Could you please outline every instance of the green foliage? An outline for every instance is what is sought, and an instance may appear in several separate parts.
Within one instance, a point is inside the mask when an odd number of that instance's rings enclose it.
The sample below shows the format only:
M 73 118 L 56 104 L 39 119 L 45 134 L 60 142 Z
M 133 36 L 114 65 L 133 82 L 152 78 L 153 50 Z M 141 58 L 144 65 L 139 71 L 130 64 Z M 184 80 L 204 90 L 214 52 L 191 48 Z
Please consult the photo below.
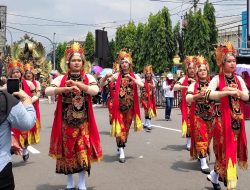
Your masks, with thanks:
M 143 57 L 145 57 L 145 54 L 143 50 L 144 40 L 143 36 L 144 30 L 146 25 L 142 23 L 139 23 L 137 27 L 135 36 L 136 40 L 135 46 L 133 50 L 133 58 L 134 70 L 137 72 L 143 72 L 143 70 L 144 62 Z
M 55 51 L 55 56 L 56 66 L 55 68 L 60 71 L 61 71 L 60 66 L 60 62 L 63 57 L 64 57 L 64 53 L 66 49 L 67 45 L 67 43 L 65 42 L 61 42 L 63 43 L 58 43 L 58 44 Z
M 109 42 L 108 47 L 109 45 L 108 59 L 108 63 L 107 67 L 110 68 L 112 68 L 113 64 L 114 60 L 115 61 L 117 57 L 116 50 L 116 46 L 114 45 L 116 45 L 114 40 L 113 39 Z
M 178 22 L 174 28 L 173 31 L 174 46 L 175 54 L 178 54 L 180 56 L 181 60 L 182 61 L 183 61 L 185 57 L 184 52 L 184 43 L 183 34 L 180 27 L 180 22 Z
M 91 64 L 94 60 L 95 56 L 95 42 L 94 35 L 90 32 L 88 32 L 86 37 L 84 45 L 85 53 L 86 60 L 91 62 Z
M 203 13 L 205 18 L 208 22 L 209 28 L 209 35 L 210 41 L 208 45 L 209 47 L 210 52 L 209 55 L 208 60 L 210 64 L 210 70 L 215 71 L 216 67 L 215 59 L 213 51 L 214 51 L 214 45 L 217 44 L 218 34 L 218 30 L 216 26 L 215 8 L 214 7 L 211 2 L 210 4 L 209 1 L 206 1 L 204 5 L 204 8 Z
M 136 40 L 135 37 L 136 31 L 136 27 L 134 23 L 135 22 L 129 22 L 127 26 L 125 25 L 118 27 L 116 33 L 116 51 L 118 52 L 123 48 L 127 48 L 131 50 L 133 50 L 135 45 Z

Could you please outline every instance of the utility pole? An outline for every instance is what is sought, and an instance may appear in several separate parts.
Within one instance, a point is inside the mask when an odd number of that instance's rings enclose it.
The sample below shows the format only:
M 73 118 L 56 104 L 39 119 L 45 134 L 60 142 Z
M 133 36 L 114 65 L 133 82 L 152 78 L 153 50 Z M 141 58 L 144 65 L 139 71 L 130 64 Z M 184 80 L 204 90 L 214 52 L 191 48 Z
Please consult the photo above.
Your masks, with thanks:
M 199 1 L 200 0 L 194 0 L 194 6 L 193 4 L 194 8 L 194 14 L 197 10 L 197 5 Z
M 55 41 L 55 37 L 56 33 L 54 31 L 53 36 L 53 70 L 55 70 L 55 65 L 56 67 L 55 62 L 55 45 L 56 47 Z
M 130 0 L 130 22 L 132 22 L 132 0 Z

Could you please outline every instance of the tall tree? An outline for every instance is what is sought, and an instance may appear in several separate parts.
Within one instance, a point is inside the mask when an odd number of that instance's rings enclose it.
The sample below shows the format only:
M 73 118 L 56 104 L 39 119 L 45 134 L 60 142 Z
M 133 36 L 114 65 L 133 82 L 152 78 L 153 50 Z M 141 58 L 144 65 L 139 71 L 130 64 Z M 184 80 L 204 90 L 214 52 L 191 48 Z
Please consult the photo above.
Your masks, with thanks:
M 63 57 L 64 57 L 64 53 L 66 49 L 67 45 L 67 43 L 65 42 L 60 43 L 62 42 L 60 42 L 57 46 L 55 51 L 55 55 L 56 67 L 55 67 L 56 69 L 61 71 L 60 66 L 60 62 Z
M 204 5 L 204 8 L 203 13 L 205 18 L 208 22 L 209 30 L 209 35 L 210 41 L 208 45 L 209 47 L 210 52 L 209 53 L 208 60 L 210 64 L 210 67 L 211 71 L 215 71 L 215 65 L 214 50 L 214 45 L 217 44 L 218 36 L 218 30 L 216 26 L 215 8 L 214 7 L 212 3 L 211 3 L 207 0 Z
M 107 67 L 112 68 L 114 60 L 115 61 L 117 57 L 117 56 L 115 44 L 115 41 L 113 39 L 109 42 L 108 47 L 109 45 L 108 59 L 108 63 Z
M 117 29 L 116 34 L 116 50 L 118 51 L 123 48 L 127 48 L 133 51 L 135 44 L 136 39 L 135 38 L 136 31 L 136 27 L 134 23 L 135 22 L 130 22 L 126 25 L 121 26 Z
M 165 50 L 167 55 L 166 56 L 166 63 L 168 68 L 171 69 L 172 67 L 173 62 L 173 58 L 176 52 L 176 48 L 174 44 L 174 40 L 172 26 L 172 22 L 171 20 L 169 11 L 167 7 L 163 7 L 163 8 L 160 13 L 162 18 L 164 19 L 165 29 L 165 37 L 166 43 Z
M 158 73 L 162 72 L 167 66 L 168 60 L 166 50 L 167 45 L 166 38 L 166 32 L 165 21 L 160 12 L 159 12 L 155 15 L 150 15 L 149 17 L 147 26 L 145 28 L 143 36 L 144 40 L 143 50 L 145 54 L 144 53 L 145 57 L 142 59 L 144 60 L 144 64 L 151 64 L 154 68 L 155 72 Z
M 187 16 L 187 27 L 186 27 L 184 43 L 185 49 L 185 54 L 188 55 L 194 55 L 201 54 L 207 58 L 208 58 L 209 54 L 209 48 L 208 44 L 210 43 L 208 22 L 204 17 L 201 12 L 201 10 L 200 10 L 195 13 L 194 13 L 190 11 L 188 15 Z
M 173 30 L 174 45 L 174 49 L 177 50 L 174 52 L 180 56 L 181 60 L 183 60 L 185 56 L 184 53 L 184 45 L 183 32 L 181 28 L 180 27 L 180 22 L 178 22 L 175 26 Z
M 90 32 L 88 32 L 86 37 L 84 45 L 86 60 L 91 62 L 91 64 L 94 60 L 95 56 L 95 44 L 94 35 Z
M 144 30 L 146 25 L 142 23 L 139 23 L 136 30 L 135 39 L 136 39 L 133 51 L 133 58 L 134 70 L 137 72 L 141 72 L 143 71 L 144 63 L 143 57 L 145 57 L 143 49 L 144 40 L 143 36 Z

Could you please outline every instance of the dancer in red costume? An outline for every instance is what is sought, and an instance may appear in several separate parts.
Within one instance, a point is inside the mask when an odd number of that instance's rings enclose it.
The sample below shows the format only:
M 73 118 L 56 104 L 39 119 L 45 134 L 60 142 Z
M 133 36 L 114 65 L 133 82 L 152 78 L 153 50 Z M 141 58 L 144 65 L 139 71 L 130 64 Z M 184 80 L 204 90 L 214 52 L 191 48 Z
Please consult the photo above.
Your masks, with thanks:
M 35 80 L 35 71 L 31 62 L 24 64 L 24 80 L 25 78 L 27 82 L 28 81 L 32 82 L 35 87 L 35 92 L 36 92 L 34 96 L 32 96 L 32 100 L 34 107 L 36 111 L 36 116 L 37 118 L 36 123 L 34 127 L 31 131 L 33 137 L 32 138 L 34 143 L 39 143 L 40 141 L 40 131 L 41 127 L 40 112 L 39 99 L 41 90 L 41 86 L 39 81 Z
M 206 174 L 210 174 L 210 170 L 206 159 L 209 154 L 209 146 L 211 141 L 213 124 L 213 105 L 212 101 L 205 101 L 205 92 L 210 80 L 209 73 L 209 64 L 205 58 L 201 56 L 196 56 L 195 60 L 196 82 L 192 83 L 188 88 L 186 97 L 186 101 L 191 104 L 190 115 L 191 137 L 191 144 L 190 155 L 192 160 L 198 158 L 200 162 L 201 166 L 201 171 Z
M 182 94 L 181 108 L 182 116 L 182 137 L 186 138 L 186 146 L 187 150 L 190 150 L 191 145 L 190 130 L 190 106 L 186 101 L 186 94 L 188 87 L 191 83 L 195 82 L 195 78 L 194 65 L 195 60 L 194 56 L 187 56 L 185 60 L 184 59 L 184 63 L 186 71 L 186 75 L 178 80 L 175 84 L 174 87 L 174 91 L 176 91 L 181 90 Z
M 139 76 L 135 75 L 132 69 L 132 60 L 131 53 L 126 50 L 127 49 L 122 49 L 119 53 L 118 60 L 120 64 L 120 72 L 113 75 L 109 73 L 101 79 L 101 86 L 103 86 L 107 83 L 106 81 L 109 77 L 111 82 L 116 82 L 115 93 L 113 98 L 112 113 L 112 124 L 111 135 L 116 137 L 117 146 L 119 151 L 119 161 L 123 164 L 125 161 L 125 156 L 124 149 L 128 138 L 129 132 L 130 127 L 134 118 L 134 127 L 135 131 L 142 131 L 142 124 L 140 114 L 138 95 L 137 86 L 143 87 L 144 85 L 141 80 Z
M 153 72 L 152 67 L 151 65 L 144 67 L 144 72 L 145 78 L 141 80 L 144 84 L 144 86 L 145 87 L 141 88 L 141 102 L 144 109 L 145 114 L 145 118 L 144 127 L 145 128 L 149 131 L 152 129 L 151 124 L 151 118 L 152 118 L 156 117 L 157 113 L 156 112 L 156 108 L 155 89 L 155 83 L 152 77 L 153 77 Z
M 239 76 L 235 75 L 236 63 L 236 52 L 231 43 L 226 43 L 228 44 L 218 46 L 215 51 L 217 64 L 220 69 L 220 73 L 213 78 L 210 82 L 206 92 L 206 98 L 220 101 L 218 108 L 219 111 L 215 118 L 214 132 L 213 139 L 214 151 L 216 159 L 214 169 L 206 178 L 211 181 L 215 189 L 221 189 L 220 185 L 218 181 L 219 176 L 229 190 L 236 189 L 237 181 L 237 173 L 236 166 L 238 162 L 240 168 L 247 169 L 248 152 L 247 151 L 247 142 L 245 130 L 245 125 L 243 109 L 243 101 L 249 100 L 248 90 L 243 79 Z
M 102 158 L 102 152 L 98 130 L 96 124 L 92 106 L 92 100 L 91 95 L 96 95 L 99 89 L 96 81 L 92 75 L 85 74 L 83 70 L 83 64 L 86 62 L 83 50 L 78 43 L 75 43 L 66 49 L 65 54 L 65 59 L 68 65 L 68 72 L 64 75 L 58 77 L 53 80 L 50 87 L 46 88 L 46 95 L 58 95 L 57 105 L 51 135 L 49 155 L 56 160 L 56 173 L 64 174 L 67 175 L 67 190 L 75 189 L 75 186 L 72 174 L 77 173 L 79 174 L 78 190 L 86 190 L 85 179 L 85 174 L 86 170 L 90 175 L 91 162 L 98 161 Z
M 109 121 L 112 126 L 112 114 L 113 100 L 115 93 L 115 84 L 116 84 L 114 80 L 113 82 L 109 80 L 111 79 L 109 78 L 107 79 L 108 83 L 109 93 L 107 99 L 107 105 L 109 113 Z M 116 60 L 113 64 L 113 74 L 118 73 L 119 71 L 119 63 L 117 63 Z
M 8 77 L 10 78 L 14 78 L 19 79 L 20 83 L 20 87 L 31 97 L 32 97 L 32 103 L 36 102 L 36 89 L 34 85 L 31 81 L 27 81 L 24 79 L 23 78 L 24 71 L 23 69 L 23 65 L 20 60 L 9 59 L 8 64 L 7 71 L 8 69 Z M 19 143 L 23 150 L 22 152 L 22 156 L 24 161 L 27 161 L 29 157 L 29 153 L 27 147 L 32 144 L 38 143 L 39 141 L 39 139 L 34 132 L 33 127 L 31 130 L 27 131 L 21 131 L 17 129 L 13 129 L 12 132 L 14 137 Z

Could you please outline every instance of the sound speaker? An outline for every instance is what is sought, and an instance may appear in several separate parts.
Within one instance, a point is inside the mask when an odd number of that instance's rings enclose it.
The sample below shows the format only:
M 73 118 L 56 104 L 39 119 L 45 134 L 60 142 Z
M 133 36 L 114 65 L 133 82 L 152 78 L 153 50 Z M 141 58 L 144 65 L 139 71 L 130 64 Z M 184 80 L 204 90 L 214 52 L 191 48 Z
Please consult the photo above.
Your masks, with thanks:
M 99 58 L 99 65 L 103 67 L 105 67 L 107 66 L 108 56 L 108 42 L 107 31 L 101 30 L 95 30 L 96 44 L 96 49 L 95 47 L 96 53 L 96 57 Z
M 108 54 L 108 42 L 107 31 L 100 30 L 96 30 L 95 32 L 96 40 L 96 57 L 104 59 L 107 58 Z

